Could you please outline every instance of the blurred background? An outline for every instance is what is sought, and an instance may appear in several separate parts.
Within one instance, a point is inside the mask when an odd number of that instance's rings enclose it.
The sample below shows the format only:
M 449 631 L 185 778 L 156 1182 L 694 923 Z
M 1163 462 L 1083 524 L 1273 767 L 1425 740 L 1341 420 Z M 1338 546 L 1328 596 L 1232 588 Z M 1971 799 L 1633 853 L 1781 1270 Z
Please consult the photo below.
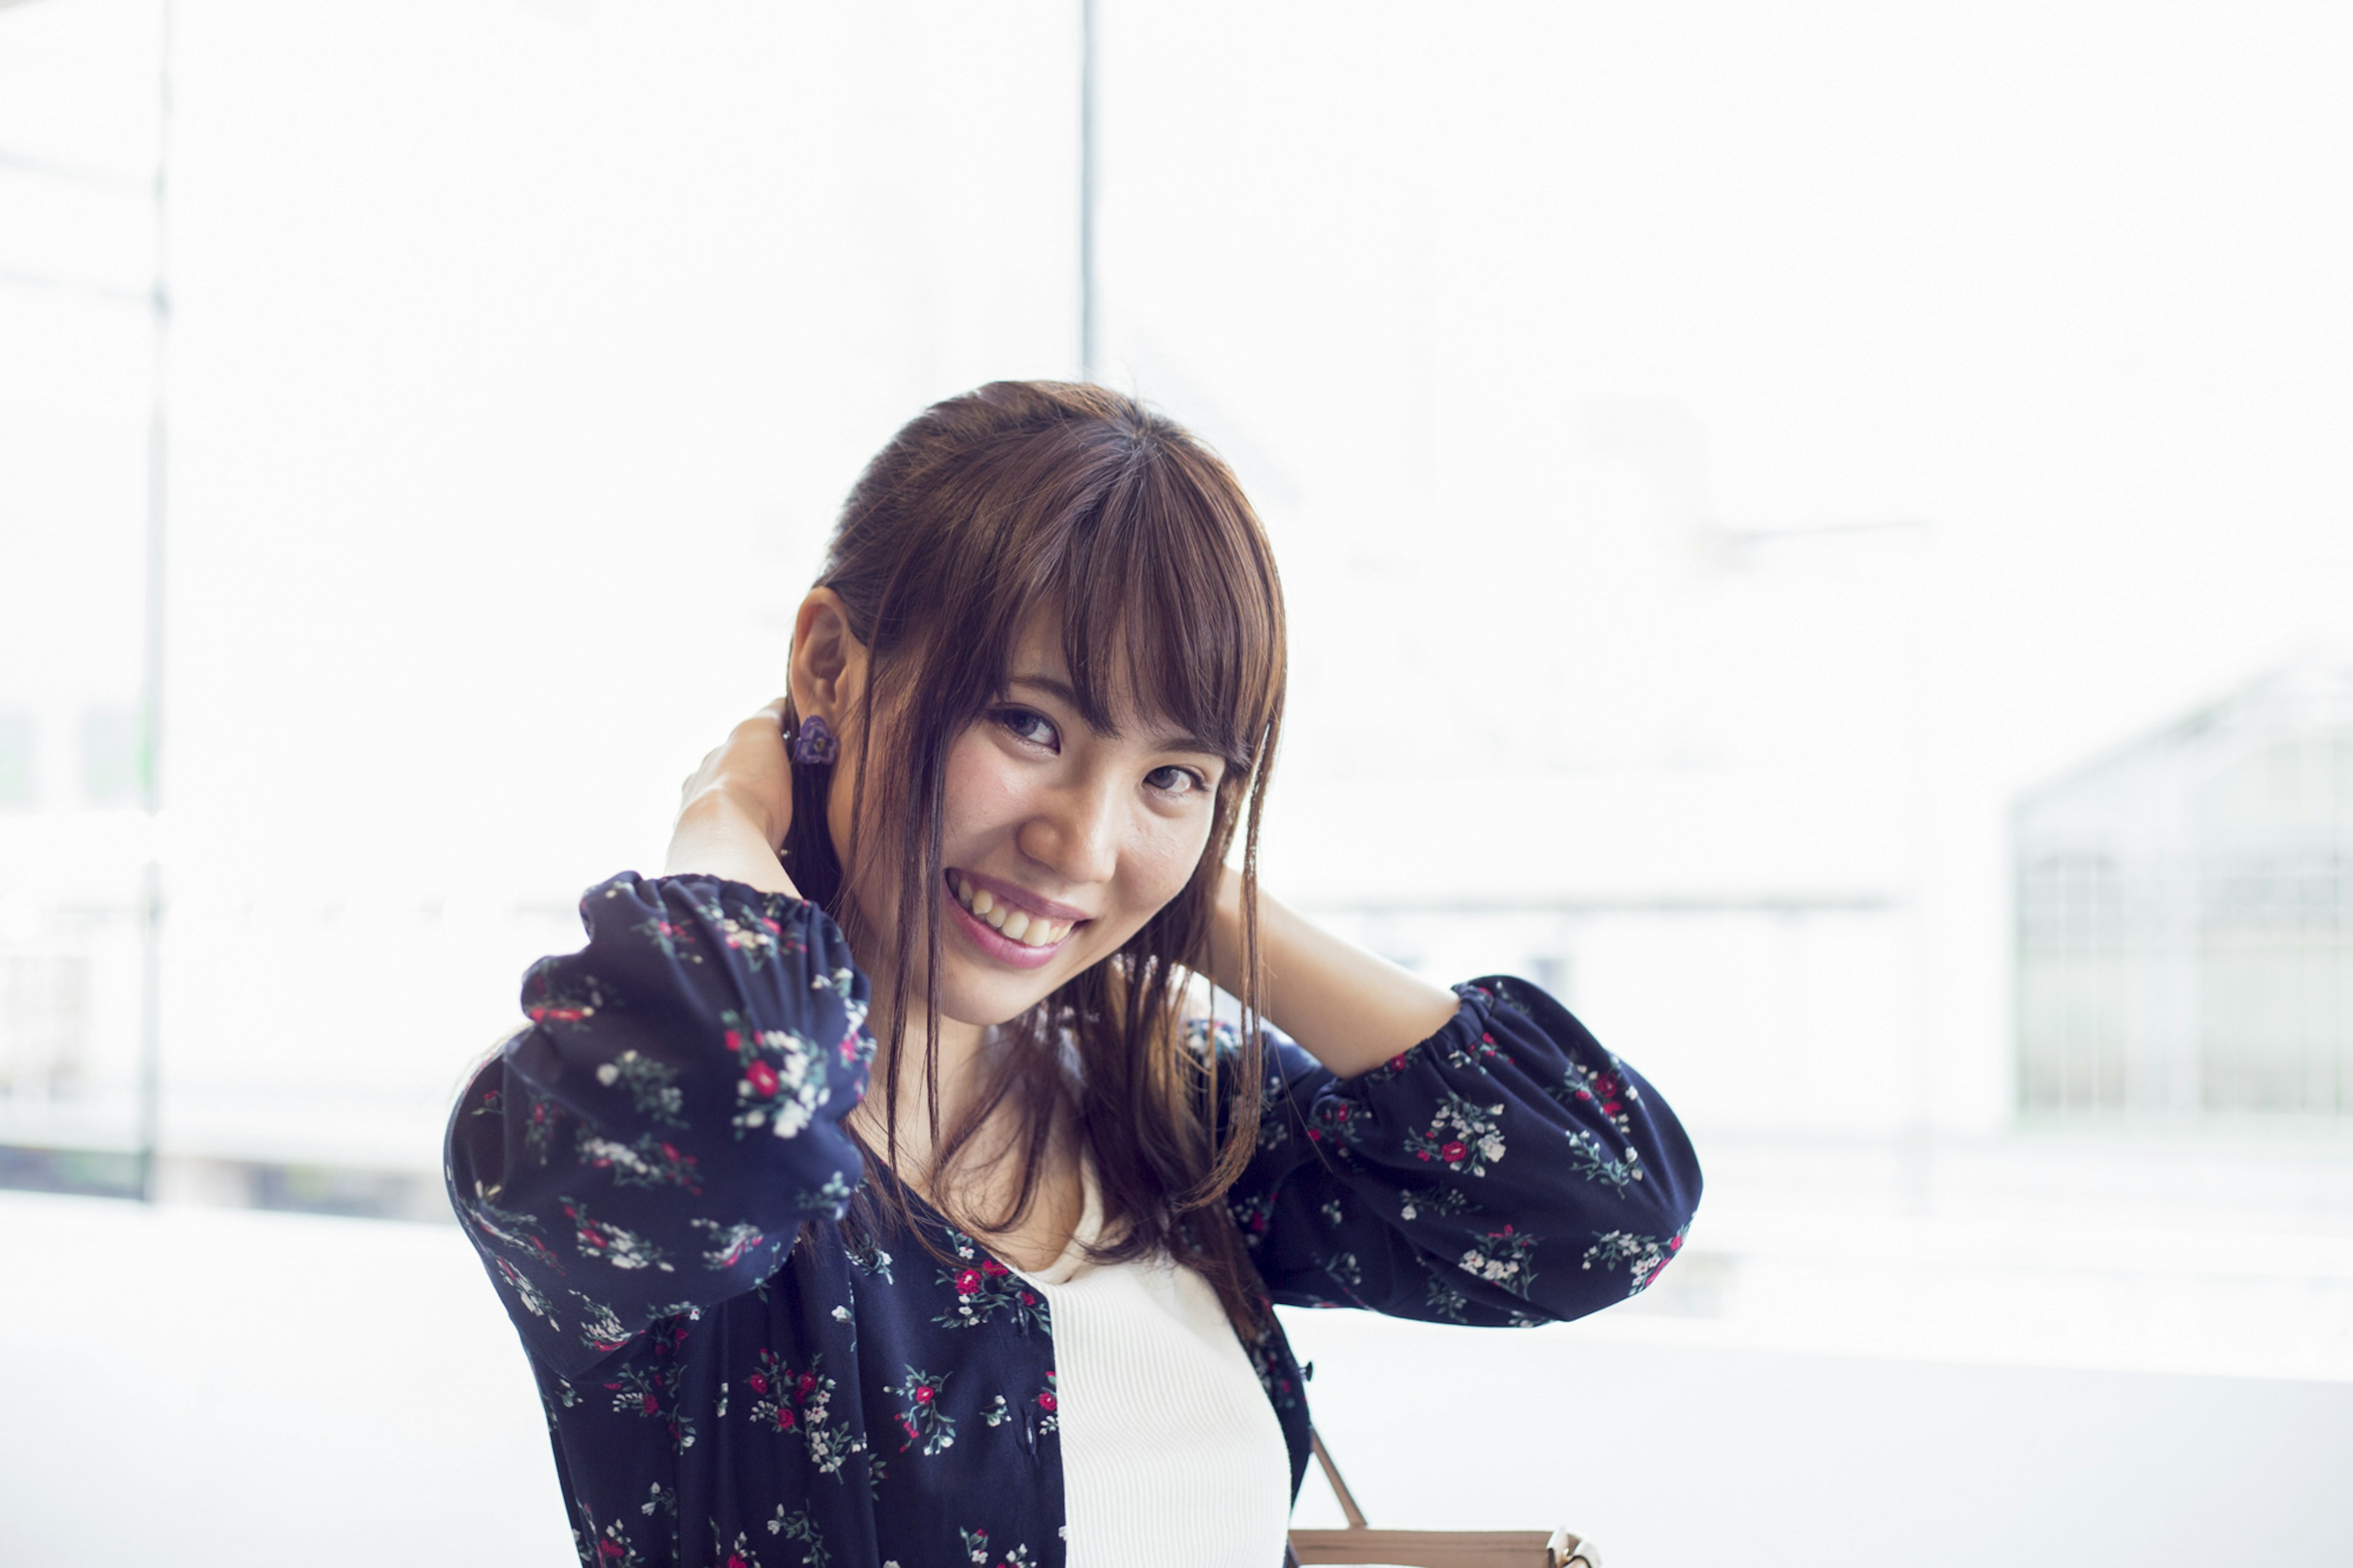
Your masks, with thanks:
M 1572 1526 L 1624 1568 L 1754 1563 L 2137 1563 L 2178 1554 L 2342 1565 L 2353 1431 L 2353 14 L 2332 5 L 1398 4 L 695 0 L 26 0 L 0 5 L 0 1559 L 13 1564 L 563 1563 L 569 1544 L 524 1362 L 439 1194 L 439 1127 L 457 1083 L 509 1025 L 523 965 L 576 944 L 579 889 L 659 859 L 679 778 L 734 720 L 781 689 L 790 615 L 860 462 L 925 403 L 992 378 L 1091 374 L 1161 404 L 1233 461 L 1275 537 L 1294 621 L 1292 713 L 1264 852 L 1269 885 L 1352 936 L 1440 979 L 1514 971 L 1552 987 L 1683 1113 L 1709 1176 L 1689 1249 L 1645 1298 L 1587 1321 L 1511 1335 L 1293 1313 L 1323 1428 L 1375 1524 Z M 1299 1521 L 1339 1522 L 1318 1480 Z

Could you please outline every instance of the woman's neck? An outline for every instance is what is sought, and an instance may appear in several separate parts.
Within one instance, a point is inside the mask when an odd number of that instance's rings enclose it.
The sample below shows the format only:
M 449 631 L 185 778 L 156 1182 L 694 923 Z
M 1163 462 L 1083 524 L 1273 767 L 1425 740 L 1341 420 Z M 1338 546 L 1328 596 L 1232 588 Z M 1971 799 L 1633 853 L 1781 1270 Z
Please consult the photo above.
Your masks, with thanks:
M 879 1006 L 867 1020 L 878 1046 L 871 1066 L 870 1089 L 849 1120 L 878 1154 L 887 1152 L 894 1173 L 927 1190 L 933 1161 L 933 1099 L 924 1068 L 931 1041 L 919 1011 L 910 1018 L 894 1051 L 889 1016 Z M 944 1016 L 938 1022 L 937 1126 L 942 1138 L 948 1136 L 987 1086 L 990 1029 Z M 886 1103 L 892 1094 L 894 1062 L 897 1068 L 895 1150 L 888 1140 Z
M 1012 1045 L 999 1030 L 943 1018 L 939 1031 L 938 1140 L 933 1136 L 924 1079 L 925 1034 L 912 1026 L 897 1052 L 900 1068 L 897 1138 L 893 1153 L 883 1111 L 891 1066 L 887 1023 L 874 1031 L 879 1043 L 868 1094 L 849 1120 L 851 1127 L 877 1157 L 886 1157 L 893 1176 L 1017 1268 L 1039 1268 L 1060 1258 L 1082 1218 L 1083 1203 L 1075 1135 L 1058 1101 L 1041 1107 L 1029 1104 L 1020 1080 L 1009 1086 L 1012 1096 L 988 1108 L 987 1117 L 949 1157 L 944 1183 L 940 1178 L 934 1143 L 954 1138 L 963 1119 L 977 1110 L 1008 1065 L 999 1053 Z M 1008 1222 L 995 1217 L 1008 1215 L 1022 1189 L 1033 1111 L 1052 1118 L 1031 1198 Z

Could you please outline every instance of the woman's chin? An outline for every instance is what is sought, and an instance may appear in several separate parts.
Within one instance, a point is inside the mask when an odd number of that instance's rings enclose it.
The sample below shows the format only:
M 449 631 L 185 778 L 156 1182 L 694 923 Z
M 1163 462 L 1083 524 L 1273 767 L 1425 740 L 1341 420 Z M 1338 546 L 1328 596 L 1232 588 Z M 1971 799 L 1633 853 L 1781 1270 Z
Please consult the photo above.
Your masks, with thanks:
M 995 1027 L 1007 1024 L 1033 1009 L 1054 990 L 1063 977 L 1060 967 L 1018 973 L 999 972 L 992 973 L 953 956 L 949 957 L 938 999 L 943 1016 L 979 1027 Z

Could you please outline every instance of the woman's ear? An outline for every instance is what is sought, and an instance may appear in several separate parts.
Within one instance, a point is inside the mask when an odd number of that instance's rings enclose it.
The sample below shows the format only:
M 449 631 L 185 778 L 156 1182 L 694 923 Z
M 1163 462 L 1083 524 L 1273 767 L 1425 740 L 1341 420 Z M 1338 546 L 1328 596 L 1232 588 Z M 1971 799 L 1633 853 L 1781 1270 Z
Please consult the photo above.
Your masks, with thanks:
M 790 660 L 789 681 L 796 712 L 802 717 L 821 716 L 839 730 L 855 709 L 865 686 L 868 651 L 850 628 L 844 604 L 835 590 L 821 587 L 811 590 L 797 612 Z

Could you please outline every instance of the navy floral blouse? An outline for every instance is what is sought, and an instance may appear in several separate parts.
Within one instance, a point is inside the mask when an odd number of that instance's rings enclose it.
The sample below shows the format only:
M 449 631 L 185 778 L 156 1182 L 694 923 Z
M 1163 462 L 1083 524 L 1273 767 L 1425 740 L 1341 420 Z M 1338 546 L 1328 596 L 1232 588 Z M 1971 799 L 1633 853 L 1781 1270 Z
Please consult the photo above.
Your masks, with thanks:
M 1064 1513 L 1052 1328 L 1046 1302 L 974 1241 L 911 1197 L 955 1265 L 943 1268 L 909 1237 L 855 1246 L 839 1222 L 863 1173 L 860 1152 L 839 1124 L 866 1089 L 868 986 L 836 924 L 815 906 L 715 878 L 620 875 L 585 895 L 586 951 L 538 962 L 524 980 L 525 1027 L 475 1077 L 452 1113 L 446 1151 L 451 1199 L 524 1343 L 543 1399 L 579 1557 L 589 1568 L 864 1568 L 876 1564 L 1060 1565 Z M 1255 1156 L 1228 1199 L 1271 1300 L 1289 1306 L 1350 1306 L 1437 1321 L 1510 1327 L 1577 1317 L 1642 1290 L 1679 1249 L 1702 1184 L 1691 1145 L 1667 1107 L 1547 994 L 1515 979 L 1465 984 L 1452 1022 L 1382 1067 L 1345 1081 L 1270 1029 L 1267 1099 Z M 1286 1435 L 1294 1497 L 1309 1455 L 1301 1373 L 1278 1326 L 1247 1349 Z M 1201 1025 L 1194 1044 L 1229 1060 L 1230 1032 Z

